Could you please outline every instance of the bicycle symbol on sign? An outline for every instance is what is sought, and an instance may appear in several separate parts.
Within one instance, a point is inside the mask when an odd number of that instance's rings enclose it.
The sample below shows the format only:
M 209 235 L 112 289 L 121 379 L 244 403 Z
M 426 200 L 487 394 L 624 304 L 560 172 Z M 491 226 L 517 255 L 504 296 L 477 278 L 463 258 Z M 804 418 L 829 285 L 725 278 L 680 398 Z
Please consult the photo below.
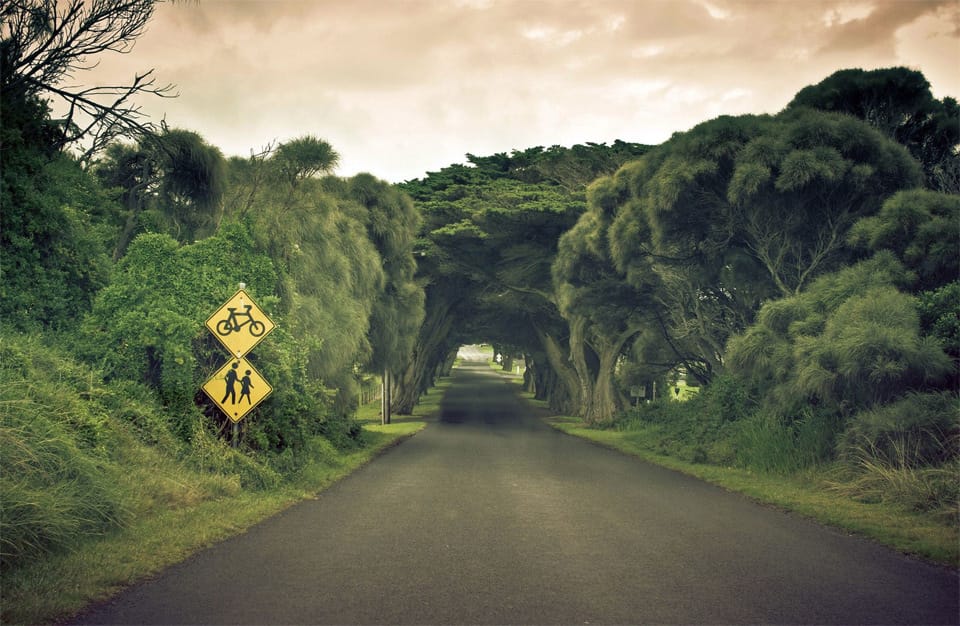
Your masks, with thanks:
M 252 305 L 243 305 L 244 311 L 237 314 L 237 307 L 228 307 L 229 314 L 228 317 L 217 322 L 216 327 L 216 332 L 222 336 L 227 336 L 234 332 L 239 332 L 243 327 L 248 325 L 248 331 L 253 337 L 258 337 L 264 334 L 266 328 L 264 323 L 254 319 L 251 313 Z M 243 322 L 240 321 L 241 318 L 246 318 Z

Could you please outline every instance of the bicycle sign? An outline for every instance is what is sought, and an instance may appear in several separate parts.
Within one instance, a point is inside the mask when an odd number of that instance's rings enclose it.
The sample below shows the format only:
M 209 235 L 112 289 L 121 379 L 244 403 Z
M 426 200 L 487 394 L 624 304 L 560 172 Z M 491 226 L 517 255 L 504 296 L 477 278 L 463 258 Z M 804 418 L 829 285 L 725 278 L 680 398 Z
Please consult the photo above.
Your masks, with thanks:
M 239 358 L 246 354 L 265 336 L 275 328 L 274 322 L 262 311 L 245 290 L 240 289 L 211 316 L 206 320 L 206 326 L 210 331 L 234 357 Z

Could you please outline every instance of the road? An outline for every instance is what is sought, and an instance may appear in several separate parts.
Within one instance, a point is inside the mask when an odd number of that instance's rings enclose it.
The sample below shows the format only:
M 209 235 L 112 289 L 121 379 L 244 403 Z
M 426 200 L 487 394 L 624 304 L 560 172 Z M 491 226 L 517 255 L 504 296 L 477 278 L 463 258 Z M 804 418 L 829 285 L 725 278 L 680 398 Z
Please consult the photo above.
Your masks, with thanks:
M 469 363 L 456 370 L 440 417 L 426 429 L 318 496 L 199 554 L 79 617 L 75 623 L 116 624 L 667 624 L 815 623 L 828 624 L 958 623 L 958 582 L 955 573 L 915 561 L 863 540 L 754 503 L 704 483 L 556 432 L 528 413 L 512 386 L 482 363 Z

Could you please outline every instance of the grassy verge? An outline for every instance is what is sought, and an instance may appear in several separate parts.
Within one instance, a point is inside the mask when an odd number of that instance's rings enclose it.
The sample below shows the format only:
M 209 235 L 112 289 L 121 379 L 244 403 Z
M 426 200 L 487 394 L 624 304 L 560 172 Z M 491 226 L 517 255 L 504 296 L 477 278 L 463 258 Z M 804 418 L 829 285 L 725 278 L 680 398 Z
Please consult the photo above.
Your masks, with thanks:
M 692 463 L 646 450 L 642 432 L 589 429 L 580 418 L 556 416 L 546 419 L 550 425 L 561 431 L 701 479 L 729 490 L 743 494 L 756 501 L 775 506 L 871 539 L 907 554 L 940 564 L 952 566 L 960 566 L 960 542 L 957 523 L 946 524 L 936 517 L 915 512 L 887 503 L 864 503 L 844 496 L 832 487 L 835 472 L 828 466 L 784 476 L 759 473 L 741 469 Z
M 413 422 L 423 425 L 422 420 L 438 415 L 443 395 L 451 383 L 450 378 L 443 378 L 438 380 L 436 385 L 426 393 L 421 396 L 412 415 L 392 415 L 390 427 L 397 426 Z M 365 428 L 375 430 L 380 426 L 381 418 L 380 414 L 381 408 L 379 399 L 358 408 L 356 419 L 363 424 Z
M 364 447 L 350 452 L 337 452 L 323 440 L 316 441 L 323 453 L 299 472 L 297 478 L 275 488 L 253 491 L 233 490 L 220 497 L 168 508 L 159 508 L 126 524 L 119 530 L 85 539 L 71 550 L 39 559 L 3 576 L 2 622 L 9 624 L 37 624 L 55 621 L 78 611 L 90 603 L 108 598 L 129 584 L 142 580 L 208 546 L 239 533 L 294 504 L 310 497 L 367 463 L 383 451 L 420 430 L 439 406 L 442 388 L 431 392 L 410 416 L 403 416 L 389 425 L 364 423 Z M 157 472 L 173 471 L 158 467 Z

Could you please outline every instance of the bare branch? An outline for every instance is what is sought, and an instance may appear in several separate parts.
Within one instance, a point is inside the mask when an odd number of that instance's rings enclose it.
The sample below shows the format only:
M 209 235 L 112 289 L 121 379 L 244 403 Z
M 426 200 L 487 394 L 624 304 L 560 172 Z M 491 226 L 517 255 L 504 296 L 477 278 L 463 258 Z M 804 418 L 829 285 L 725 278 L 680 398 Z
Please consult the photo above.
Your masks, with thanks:
M 134 76 L 130 84 L 87 87 L 63 84 L 77 73 L 95 68 L 101 55 L 110 52 L 123 54 L 128 53 L 151 19 L 157 0 L 7 0 L 0 12 L 0 89 L 7 98 L 38 98 L 48 101 L 52 111 L 65 113 L 65 118 L 57 120 L 61 125 L 60 149 L 73 145 L 81 145 L 81 159 L 87 159 L 118 136 L 137 136 L 154 133 L 155 127 L 132 100 L 143 94 L 164 97 L 175 97 L 172 85 L 157 86 L 152 70 Z

